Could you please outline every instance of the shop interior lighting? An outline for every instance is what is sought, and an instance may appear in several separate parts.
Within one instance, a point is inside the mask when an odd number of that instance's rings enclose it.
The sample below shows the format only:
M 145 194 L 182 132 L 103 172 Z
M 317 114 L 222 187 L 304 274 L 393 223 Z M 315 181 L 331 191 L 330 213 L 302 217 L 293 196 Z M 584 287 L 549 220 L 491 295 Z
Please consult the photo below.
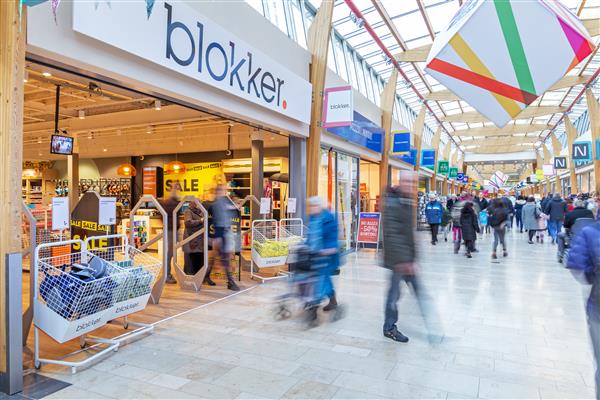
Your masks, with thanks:
M 103 148 L 103 152 L 107 152 L 108 151 L 107 148 Z
M 117 169 L 117 175 L 123 177 L 135 177 L 136 175 L 136 170 L 134 166 L 128 163 L 122 163 Z
M 78 118 L 81 119 L 85 119 L 85 111 L 83 110 L 79 110 L 78 113 Z
M 45 77 L 50 77 L 53 75 L 49 72 L 46 71 L 41 74 Z
M 29 75 L 28 71 L 25 71 L 24 75 L 24 79 L 23 80 L 25 84 L 26 82 L 27 84 Z
M 121 129 L 117 129 L 116 132 L 117 136 L 121 136 L 122 132 L 122 131 Z
M 147 126 L 146 131 L 147 134 L 151 134 L 153 131 L 153 127 L 151 126 Z
M 43 143 L 42 142 L 42 138 L 40 137 L 38 137 L 37 142 L 39 144 Z
M 166 173 L 164 174 L 174 175 L 185 174 L 186 170 L 186 168 L 185 164 L 177 160 L 176 161 L 172 161 L 166 164 L 164 172 Z
M 93 140 L 93 132 L 91 131 L 89 132 L 88 133 L 87 138 L 91 140 L 92 138 Z
M 155 110 L 160 111 L 161 109 L 161 101 L 159 100 L 155 100 L 154 105 Z

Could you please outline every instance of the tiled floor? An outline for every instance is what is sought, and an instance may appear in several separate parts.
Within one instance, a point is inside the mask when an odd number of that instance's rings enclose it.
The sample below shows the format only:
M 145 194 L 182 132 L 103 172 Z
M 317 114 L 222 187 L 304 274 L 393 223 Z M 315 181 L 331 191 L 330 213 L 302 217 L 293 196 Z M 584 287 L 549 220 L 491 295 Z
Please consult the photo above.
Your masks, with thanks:
M 388 271 L 378 267 L 377 256 L 369 252 L 348 256 L 341 277 L 337 278 L 339 300 L 346 305 L 347 317 L 333 324 L 325 319 L 318 328 L 306 330 L 299 319 L 280 322 L 274 320 L 274 298 L 285 290 L 283 283 L 269 283 L 226 300 L 188 313 L 159 325 L 152 336 L 124 347 L 104 361 L 91 368 L 70 376 L 68 371 L 56 371 L 50 375 L 73 384 L 48 398 L 309 398 L 314 399 L 429 398 L 588 398 L 594 397 L 593 364 L 583 309 L 585 290 L 555 260 L 555 247 L 549 244 L 528 246 L 524 234 L 508 233 L 510 257 L 491 263 L 489 235 L 479 243 L 480 252 L 471 259 L 452 254 L 450 242 L 431 247 L 425 234 L 421 234 L 421 275 L 428 292 L 433 298 L 444 327 L 444 337 L 439 345 L 430 346 L 415 299 L 405 290 L 399 307 L 401 311 L 399 328 L 412 339 L 406 345 L 385 340 L 381 333 L 383 301 Z

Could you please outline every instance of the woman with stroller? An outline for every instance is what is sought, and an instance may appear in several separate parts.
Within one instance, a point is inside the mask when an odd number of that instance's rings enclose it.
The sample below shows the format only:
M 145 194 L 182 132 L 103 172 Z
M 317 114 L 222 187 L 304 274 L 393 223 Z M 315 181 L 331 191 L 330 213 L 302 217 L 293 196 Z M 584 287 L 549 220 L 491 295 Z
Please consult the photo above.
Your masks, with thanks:
M 329 302 L 323 309 L 323 311 L 328 311 L 337 310 L 338 304 L 331 276 L 335 274 L 339 266 L 338 235 L 338 224 L 335 215 L 324 206 L 323 201 L 320 197 L 315 196 L 308 199 L 308 213 L 309 215 L 307 244 L 310 248 L 313 254 L 317 255 L 319 277 L 314 300 L 309 306 L 308 311 L 309 324 L 316 324 L 317 320 L 317 310 L 322 300 L 328 298 Z

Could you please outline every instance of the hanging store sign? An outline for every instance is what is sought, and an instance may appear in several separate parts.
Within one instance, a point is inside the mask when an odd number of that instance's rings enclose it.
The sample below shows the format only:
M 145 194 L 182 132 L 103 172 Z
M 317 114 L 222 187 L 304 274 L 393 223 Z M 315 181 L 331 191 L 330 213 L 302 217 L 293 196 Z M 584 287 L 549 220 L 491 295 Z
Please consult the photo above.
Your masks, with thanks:
M 448 173 L 448 178 L 454 179 L 452 178 L 457 178 L 458 174 L 458 168 L 456 167 L 450 167 Z
M 382 141 L 384 130 L 376 124 L 354 110 L 353 115 L 353 120 L 350 126 L 344 126 L 329 128 L 328 131 L 333 134 L 351 142 L 367 148 L 376 152 L 381 153 L 382 149 Z
M 467 184 L 468 184 L 470 179 L 467 175 L 463 175 L 462 179 L 462 183 Z
M 456 178 L 458 182 L 463 182 L 465 176 L 464 173 L 457 173 Z
M 440 174 L 448 174 L 449 170 L 449 162 L 444 160 L 440 160 L 438 163 L 437 173 Z
M 359 215 L 358 231 L 357 238 L 357 242 L 364 243 L 378 243 L 379 239 L 379 234 L 381 218 L 381 214 L 378 212 L 370 213 L 364 212 L 360 212 Z
M 591 161 L 592 159 L 591 142 L 575 142 L 572 146 L 572 161 L 577 162 L 584 162 Z
M 171 70 L 306 124 L 310 123 L 310 112 L 312 93 L 311 84 L 203 15 L 197 9 L 182 2 L 156 0 L 152 14 L 148 16 L 140 10 L 137 2 L 114 1 L 109 3 L 88 1 L 73 2 L 73 30 L 103 42 Z
M 543 180 L 545 175 L 543 169 L 536 169 L 535 174 L 535 176 L 538 181 L 542 181 Z
M 567 158 L 565 157 L 554 157 L 554 169 L 558 170 L 559 169 L 567 169 Z
M 435 166 L 435 150 L 427 149 L 426 150 L 422 150 L 421 161 L 421 165 L 425 167 L 430 167 Z
M 397 158 L 402 161 L 411 165 L 416 165 L 417 155 L 417 150 L 415 149 L 410 149 L 408 153 L 404 154 Z
M 352 124 L 354 111 L 352 85 L 338 87 L 326 88 L 324 92 L 324 97 L 322 117 L 322 126 L 326 128 L 334 127 L 349 126 Z
M 213 162 L 211 163 L 186 163 L 186 172 L 183 174 L 164 174 L 164 193 L 169 193 L 174 185 L 179 184 L 179 196 L 185 196 L 189 195 L 197 197 L 204 197 L 203 195 L 211 190 L 218 183 L 222 182 L 223 171 L 221 162 Z
M 391 153 L 396 155 L 401 154 L 406 154 L 410 152 L 410 132 L 397 131 L 393 131 L 391 135 L 392 139 Z
M 595 160 L 600 160 L 600 139 L 596 139 L 595 142 Z
M 554 166 L 551 164 L 544 164 L 543 167 L 543 172 L 544 176 L 554 176 L 555 171 L 554 170 Z

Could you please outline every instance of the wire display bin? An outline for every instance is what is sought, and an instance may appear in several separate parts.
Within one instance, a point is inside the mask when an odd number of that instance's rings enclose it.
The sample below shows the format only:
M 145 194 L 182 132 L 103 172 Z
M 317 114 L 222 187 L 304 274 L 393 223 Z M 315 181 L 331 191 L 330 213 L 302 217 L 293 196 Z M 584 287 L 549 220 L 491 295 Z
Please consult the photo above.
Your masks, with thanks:
M 39 368 L 42 363 L 70 366 L 73 372 L 110 351 L 117 351 L 120 343 L 133 337 L 152 330 L 152 326 L 138 324 L 140 328 L 118 337 L 109 339 L 90 336 L 88 334 L 117 318 L 125 316 L 145 308 L 158 272 L 161 266 L 160 262 L 129 246 L 126 237 L 122 235 L 102 236 L 105 239 L 121 240 L 119 245 L 97 249 L 86 249 L 89 243 L 99 237 L 88 238 L 86 241 L 74 240 L 38 245 L 35 250 L 36 258 L 34 274 L 34 356 L 35 367 Z M 47 359 L 40 358 L 39 351 L 39 328 L 57 342 L 63 343 L 78 337 L 82 348 L 89 342 L 107 345 L 107 347 L 82 360 L 74 361 Z M 45 256 L 48 250 L 58 246 L 79 249 L 65 254 Z
M 252 221 L 252 247 L 251 278 L 257 278 L 263 282 L 271 279 L 275 279 L 286 275 L 282 271 L 278 271 L 276 276 L 270 277 L 265 277 L 255 273 L 255 266 L 259 268 L 279 267 L 286 264 L 288 255 L 288 243 L 284 241 L 279 241 L 279 223 L 274 219 L 261 219 Z
M 307 229 L 304 225 L 302 218 L 286 218 L 280 220 L 279 225 L 279 241 L 288 243 L 288 246 L 300 244 L 304 240 Z
M 142 310 L 145 308 L 151 295 L 152 288 L 160 273 L 162 265 L 160 261 L 130 245 L 125 235 L 110 235 L 101 237 L 104 239 L 113 240 L 120 243 L 113 246 L 96 249 L 89 249 L 89 243 L 99 238 L 93 237 L 87 238 L 85 243 L 89 253 L 102 258 L 127 272 L 127 277 L 121 286 L 120 290 L 116 293 L 114 306 L 109 309 L 109 320 L 117 319 Z

